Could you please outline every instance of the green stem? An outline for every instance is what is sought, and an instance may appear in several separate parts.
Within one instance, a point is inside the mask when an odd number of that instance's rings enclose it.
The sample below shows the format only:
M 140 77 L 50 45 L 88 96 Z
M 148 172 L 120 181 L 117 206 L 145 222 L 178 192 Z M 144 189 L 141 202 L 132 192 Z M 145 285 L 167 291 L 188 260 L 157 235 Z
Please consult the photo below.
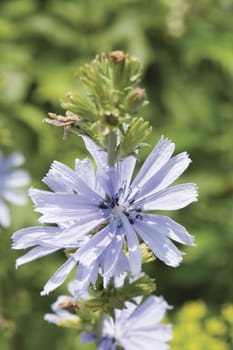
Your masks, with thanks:
M 99 315 L 97 326 L 96 333 L 97 337 L 97 341 L 96 342 L 98 347 L 100 340 L 101 342 L 102 335 L 102 331 L 104 316 L 103 311 L 101 311 L 100 310 Z
M 108 147 L 107 151 L 108 155 L 108 166 L 110 167 L 114 167 L 115 164 L 117 159 L 116 151 L 117 139 L 116 133 L 112 131 L 111 130 L 108 136 Z

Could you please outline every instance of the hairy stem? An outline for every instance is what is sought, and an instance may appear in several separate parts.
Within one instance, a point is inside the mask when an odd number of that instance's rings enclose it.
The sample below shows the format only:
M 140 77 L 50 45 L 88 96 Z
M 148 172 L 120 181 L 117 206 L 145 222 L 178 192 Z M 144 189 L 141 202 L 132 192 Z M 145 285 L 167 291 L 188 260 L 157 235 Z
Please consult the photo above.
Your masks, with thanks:
M 108 166 L 110 167 L 114 167 L 115 164 L 117 159 L 116 149 L 117 141 L 117 136 L 115 132 L 111 131 L 108 136 L 108 147 L 107 151 L 108 155 Z

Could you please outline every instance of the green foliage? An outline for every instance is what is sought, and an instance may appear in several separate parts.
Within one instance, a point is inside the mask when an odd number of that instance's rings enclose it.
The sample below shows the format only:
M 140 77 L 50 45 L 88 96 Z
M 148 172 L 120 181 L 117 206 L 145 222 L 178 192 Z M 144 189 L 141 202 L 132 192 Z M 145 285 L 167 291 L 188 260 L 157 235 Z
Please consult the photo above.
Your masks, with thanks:
M 124 286 L 117 288 L 110 283 L 106 289 L 100 289 L 98 285 L 95 291 L 95 287 L 90 290 L 91 299 L 86 301 L 85 304 L 87 306 L 85 314 L 88 310 L 94 311 L 98 310 L 112 314 L 115 308 L 122 309 L 124 305 L 125 300 L 133 302 L 133 298 L 140 296 L 146 297 L 153 293 L 155 289 L 155 281 L 145 274 L 132 283 L 127 278 L 124 282 Z
M 232 273 L 233 269 L 232 253 L 233 239 L 233 155 L 232 150 L 233 128 L 232 118 L 233 114 L 232 92 L 233 82 L 233 37 L 232 2 L 228 0 L 148 0 L 144 1 L 134 0 L 99 1 L 91 0 L 11 0 L 0 2 L 0 146 L 7 153 L 17 150 L 22 151 L 26 157 L 25 167 L 32 173 L 32 186 L 43 188 L 41 179 L 46 173 L 52 160 L 57 159 L 73 167 L 75 157 L 86 157 L 81 141 L 74 133 L 62 142 L 63 131 L 42 123 L 48 112 L 63 113 L 58 103 L 68 91 L 85 92 L 74 75 L 84 63 L 91 61 L 97 53 L 122 50 L 139 57 L 143 64 L 143 83 L 150 103 L 143 111 L 143 119 L 149 121 L 153 128 L 148 142 L 153 146 L 162 134 L 172 139 L 177 145 L 177 151 L 187 150 L 194 162 L 182 181 L 198 182 L 200 192 L 200 202 L 173 215 L 196 237 L 197 247 L 188 249 L 182 265 L 178 269 L 166 268 L 157 261 L 146 265 L 148 272 L 156 277 L 158 293 L 164 295 L 166 299 L 178 309 L 179 304 L 194 298 L 204 299 L 210 310 L 232 299 L 233 291 Z M 0 275 L 0 348 L 6 350 L 20 349 L 29 350 L 49 349 L 54 350 L 82 348 L 75 332 L 50 325 L 43 321 L 43 314 L 50 311 L 50 306 L 58 294 L 66 293 L 65 287 L 48 297 L 40 297 L 39 292 L 46 281 L 65 258 L 62 253 L 22 267 L 16 273 L 14 269 L 15 260 L 18 254 L 10 249 L 10 235 L 15 229 L 36 224 L 36 215 L 33 211 L 32 204 L 28 203 L 26 208 L 10 207 L 14 220 L 11 228 L 0 232 L 1 240 L 0 254 L 1 258 Z M 206 337 L 206 350 L 213 342 L 209 329 L 214 325 L 202 321 L 208 329 Z M 141 162 L 149 152 L 149 147 L 144 147 L 138 155 Z M 175 321 L 180 332 L 185 323 L 177 318 Z M 188 342 L 183 349 L 178 340 L 172 347 L 188 350 Z M 230 350 L 229 342 L 217 348 Z M 224 344 L 225 336 L 217 336 L 219 343 Z M 217 315 L 222 324 L 223 316 Z M 197 337 L 195 328 L 191 333 Z M 84 349 L 92 349 L 88 344 Z

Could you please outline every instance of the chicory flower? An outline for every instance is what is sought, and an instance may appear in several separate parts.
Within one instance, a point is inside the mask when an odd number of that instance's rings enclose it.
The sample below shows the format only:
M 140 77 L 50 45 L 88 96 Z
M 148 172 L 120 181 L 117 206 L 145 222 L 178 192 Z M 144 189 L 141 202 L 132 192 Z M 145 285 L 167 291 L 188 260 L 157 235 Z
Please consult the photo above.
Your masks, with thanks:
M 165 350 L 169 349 L 167 342 L 172 339 L 172 333 L 171 326 L 167 324 L 160 324 L 160 322 L 163 318 L 167 309 L 171 308 L 162 297 L 150 296 L 144 303 L 137 305 L 136 300 L 140 301 L 140 297 L 136 298 L 135 302 L 136 303 L 128 302 L 127 301 L 124 309 L 115 309 L 114 313 L 114 317 L 104 316 L 100 338 L 100 343 L 97 348 L 97 350 L 117 350 L 118 346 L 125 350 L 140 350 L 143 348 L 149 350 Z M 81 342 L 86 343 L 98 339 L 94 334 L 90 334 L 83 332 L 81 335 Z
M 94 284 L 99 272 L 104 276 L 104 287 L 108 283 L 109 279 L 126 271 L 136 277 L 141 271 L 141 255 L 139 239 L 143 240 L 150 248 L 158 259 L 162 260 L 167 265 L 175 267 L 181 263 L 183 254 L 175 245 L 173 241 L 193 246 L 193 239 L 186 229 L 167 216 L 157 213 L 162 210 L 174 210 L 183 208 L 197 200 L 197 188 L 195 184 L 189 183 L 170 186 L 186 169 L 191 161 L 186 152 L 171 157 L 176 146 L 163 136 L 143 164 L 137 175 L 132 179 L 136 161 L 136 156 L 129 156 L 112 167 L 108 167 L 107 160 L 107 153 L 96 146 L 90 139 L 83 137 L 87 148 L 93 157 L 97 167 L 96 172 L 89 158 L 82 160 L 76 159 L 74 171 L 63 164 L 55 161 L 43 181 L 54 192 L 30 189 L 30 195 L 35 205 L 35 210 L 42 214 L 38 222 L 50 225 L 26 228 L 18 231 L 13 235 L 13 249 L 34 248 L 16 261 L 18 266 L 61 249 L 67 249 L 72 252 L 68 260 L 60 267 L 46 284 L 42 294 L 47 294 L 62 284 L 72 269 L 78 265 L 76 280 L 79 283 L 76 292 L 77 299 L 88 290 L 90 283 Z

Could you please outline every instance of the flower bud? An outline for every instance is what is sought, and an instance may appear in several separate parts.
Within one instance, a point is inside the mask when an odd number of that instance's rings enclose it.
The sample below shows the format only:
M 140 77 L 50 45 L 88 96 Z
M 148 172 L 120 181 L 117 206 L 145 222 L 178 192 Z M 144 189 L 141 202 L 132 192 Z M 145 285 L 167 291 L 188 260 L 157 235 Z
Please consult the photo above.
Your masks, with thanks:
M 107 54 L 108 58 L 112 59 L 113 62 L 118 64 L 125 61 L 126 57 L 126 55 L 123 51 L 117 50 L 115 51 L 110 52 Z
M 118 111 L 114 111 L 110 112 L 111 111 L 106 111 L 105 114 L 105 119 L 107 123 L 108 124 L 112 126 L 117 126 L 119 123 L 119 115 Z
M 125 105 L 127 112 L 132 113 L 136 113 L 143 104 L 145 100 L 145 90 L 138 87 L 131 90 L 126 97 L 125 101 Z

